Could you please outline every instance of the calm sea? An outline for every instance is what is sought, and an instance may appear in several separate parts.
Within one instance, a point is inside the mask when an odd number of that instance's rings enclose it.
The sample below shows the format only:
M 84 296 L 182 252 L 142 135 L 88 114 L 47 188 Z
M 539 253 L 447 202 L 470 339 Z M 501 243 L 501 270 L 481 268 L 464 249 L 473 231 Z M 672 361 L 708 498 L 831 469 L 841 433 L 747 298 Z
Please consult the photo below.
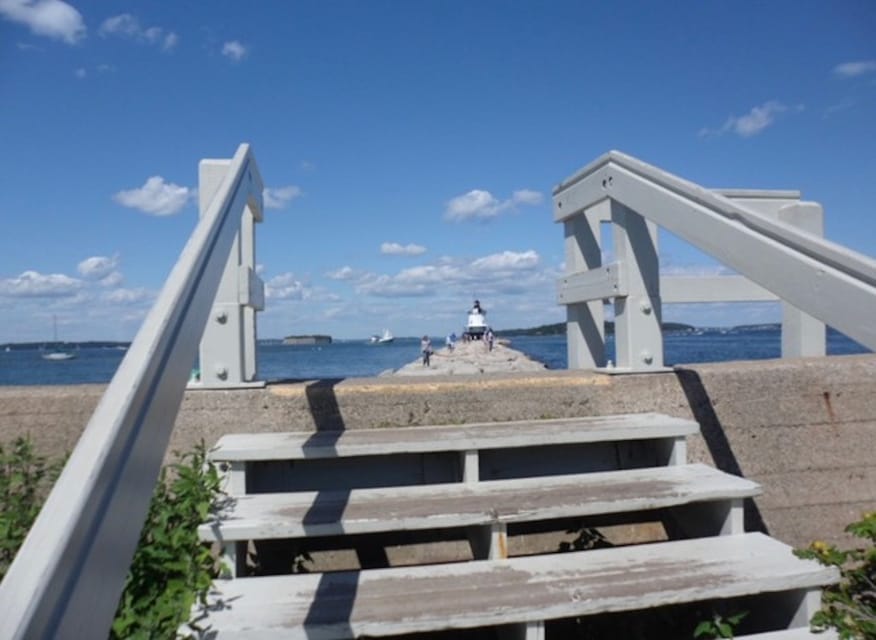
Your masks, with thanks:
M 316 346 L 286 346 L 273 342 L 260 343 L 258 348 L 259 376 L 267 381 L 375 376 L 385 371 L 398 368 L 419 358 L 419 338 L 401 338 L 390 344 L 377 345 L 362 341 L 336 341 L 332 344 Z M 20 350 L 0 351 L 0 385 L 61 385 L 85 383 L 105 383 L 109 381 L 125 354 L 124 350 L 112 348 L 82 348 L 77 353 L 77 358 L 67 361 L 45 361 L 38 350 Z M 701 334 L 671 333 L 664 335 L 666 365 L 776 358 L 780 356 L 780 333 L 776 330 L 750 331 L 738 333 L 713 330 Z M 565 336 L 521 337 L 511 338 L 511 346 L 554 369 L 567 368 Z M 842 335 L 829 330 L 828 335 L 828 353 L 832 355 L 866 353 L 867 349 Z M 608 357 L 614 359 L 613 336 L 608 337 Z M 443 345 L 444 337 L 433 337 L 433 344 Z

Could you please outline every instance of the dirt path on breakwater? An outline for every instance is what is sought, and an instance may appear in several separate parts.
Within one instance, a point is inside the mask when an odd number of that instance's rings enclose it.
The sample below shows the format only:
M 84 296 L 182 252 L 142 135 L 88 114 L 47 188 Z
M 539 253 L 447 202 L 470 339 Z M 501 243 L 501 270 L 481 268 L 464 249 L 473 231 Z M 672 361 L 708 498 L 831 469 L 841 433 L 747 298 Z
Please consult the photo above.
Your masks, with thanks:
M 542 371 L 546 369 L 545 365 L 504 344 L 495 343 L 491 352 L 485 343 L 479 340 L 471 342 L 458 342 L 452 351 L 445 347 L 437 350 L 431 355 L 430 367 L 423 366 L 421 358 L 385 375 L 408 376 L 451 375 L 473 375 L 497 373 Z

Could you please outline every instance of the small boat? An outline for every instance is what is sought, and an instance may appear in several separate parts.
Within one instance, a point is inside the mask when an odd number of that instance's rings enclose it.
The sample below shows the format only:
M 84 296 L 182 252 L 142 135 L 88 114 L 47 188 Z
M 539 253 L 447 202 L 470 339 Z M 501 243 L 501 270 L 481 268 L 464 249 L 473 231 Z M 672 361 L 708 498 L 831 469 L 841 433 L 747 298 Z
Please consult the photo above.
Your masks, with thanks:
M 57 320 L 56 316 L 53 316 L 53 341 L 54 347 L 52 351 L 42 353 L 42 359 L 50 361 L 64 361 L 76 358 L 76 352 L 62 350 L 59 345 L 57 337 Z
M 383 335 L 371 335 L 370 342 L 374 344 L 385 344 L 390 343 L 394 341 L 394 336 L 388 329 L 384 329 Z
M 70 360 L 76 357 L 75 353 L 66 351 L 55 350 L 50 352 L 44 353 L 42 354 L 42 358 L 46 360 L 53 361 L 57 361 Z

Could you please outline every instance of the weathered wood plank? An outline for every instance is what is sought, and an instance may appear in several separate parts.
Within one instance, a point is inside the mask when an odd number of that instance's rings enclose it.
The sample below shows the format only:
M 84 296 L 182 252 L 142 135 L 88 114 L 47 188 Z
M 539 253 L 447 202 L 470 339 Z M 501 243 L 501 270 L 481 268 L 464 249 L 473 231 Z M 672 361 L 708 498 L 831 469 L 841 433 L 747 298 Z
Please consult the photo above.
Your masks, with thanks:
M 223 541 L 355 534 L 407 530 L 420 530 L 506 523 L 650 510 L 707 501 L 752 497 L 760 493 L 760 485 L 701 464 L 581 474 L 563 476 L 486 481 L 475 484 L 449 484 L 354 490 L 246 495 L 233 498 L 215 521 L 203 525 L 198 529 L 202 539 Z
M 210 454 L 211 459 L 218 461 L 288 460 L 445 451 L 472 451 L 495 448 L 511 448 L 544 445 L 681 437 L 697 433 L 700 427 L 693 421 L 652 413 L 594 417 L 490 423 L 334 431 L 245 434 L 230 434 L 222 437 Z
M 207 628 L 202 638 L 259 640 L 278 637 L 313 640 L 368 635 L 381 636 L 453 628 L 469 628 L 520 623 L 615 611 L 627 611 L 688 602 L 809 588 L 837 581 L 837 570 L 794 557 L 791 547 L 756 533 L 562 554 L 429 566 L 232 580 L 218 584 L 218 596 L 225 605 L 211 612 L 201 625 Z

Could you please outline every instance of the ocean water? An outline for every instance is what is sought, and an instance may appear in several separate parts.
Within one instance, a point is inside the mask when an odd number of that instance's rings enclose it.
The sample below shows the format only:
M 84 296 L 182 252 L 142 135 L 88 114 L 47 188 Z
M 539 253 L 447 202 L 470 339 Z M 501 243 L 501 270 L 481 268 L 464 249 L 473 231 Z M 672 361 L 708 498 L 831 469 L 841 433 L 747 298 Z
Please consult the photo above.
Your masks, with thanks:
M 398 368 L 419 358 L 419 338 L 396 338 L 393 343 L 380 345 L 363 341 L 337 341 L 327 345 L 305 345 L 287 346 L 273 341 L 260 343 L 258 347 L 259 376 L 268 381 L 341 378 L 375 376 L 385 371 Z M 39 350 L 22 350 L 0 351 L 0 385 L 61 385 L 109 382 L 126 352 L 115 348 L 81 348 L 73 360 L 55 362 L 43 360 Z M 776 358 L 780 356 L 780 332 L 773 329 L 742 332 L 707 330 L 700 333 L 668 333 L 663 336 L 666 365 Z M 567 368 L 565 336 L 520 336 L 511 338 L 511 346 L 553 369 Z M 839 333 L 828 331 L 827 351 L 832 355 L 867 353 L 867 349 Z M 614 360 L 613 336 L 608 337 L 608 357 Z M 437 346 L 443 346 L 445 338 L 435 336 L 432 342 Z

